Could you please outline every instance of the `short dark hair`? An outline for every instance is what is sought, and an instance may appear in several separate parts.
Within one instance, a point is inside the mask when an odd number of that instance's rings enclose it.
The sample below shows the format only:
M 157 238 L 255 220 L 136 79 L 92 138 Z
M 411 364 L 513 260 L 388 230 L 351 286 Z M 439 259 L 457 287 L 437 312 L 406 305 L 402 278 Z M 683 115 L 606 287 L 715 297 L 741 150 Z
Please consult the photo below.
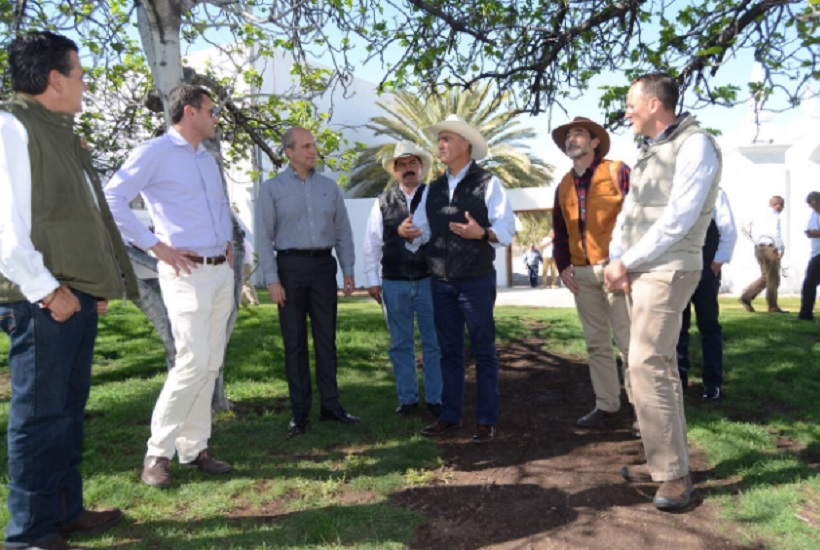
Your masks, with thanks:
M 56 70 L 68 77 L 73 67 L 68 55 L 70 51 L 79 52 L 78 48 L 75 42 L 61 35 L 48 31 L 36 31 L 20 35 L 13 40 L 9 49 L 9 60 L 11 83 L 12 90 L 31 95 L 39 95 L 46 91 L 51 71 Z
M 211 93 L 207 90 L 201 87 L 188 84 L 180 84 L 170 91 L 168 99 L 168 108 L 172 124 L 176 124 L 182 120 L 184 113 L 184 106 L 190 106 L 200 108 L 202 104 L 203 97 L 207 97 L 213 100 Z
M 639 83 L 643 83 L 643 93 L 649 97 L 657 97 L 665 110 L 675 113 L 679 96 L 679 88 L 676 80 L 666 73 L 649 73 L 639 77 L 633 81 L 633 85 Z
M 785 205 L 785 201 L 783 197 L 779 195 L 775 195 L 771 197 L 770 202 L 773 202 L 778 203 L 782 205 Z
M 806 200 L 808 204 L 812 205 L 816 204 L 820 204 L 820 191 L 811 191 L 808 196 Z

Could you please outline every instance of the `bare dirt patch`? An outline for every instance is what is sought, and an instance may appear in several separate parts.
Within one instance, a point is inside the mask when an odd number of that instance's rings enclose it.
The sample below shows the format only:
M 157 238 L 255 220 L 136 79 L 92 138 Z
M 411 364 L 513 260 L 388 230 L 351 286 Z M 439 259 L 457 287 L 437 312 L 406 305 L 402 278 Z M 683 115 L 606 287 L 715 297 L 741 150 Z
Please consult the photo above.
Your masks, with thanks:
M 421 512 L 428 520 L 417 531 L 409 547 L 420 549 L 549 549 L 556 548 L 635 549 L 654 548 L 697 549 L 751 548 L 738 542 L 743 539 L 734 527 L 719 519 L 717 506 L 706 498 L 710 490 L 702 487 L 710 473 L 702 454 L 692 451 L 692 476 L 699 489 L 690 507 L 679 513 L 659 512 L 651 503 L 657 484 L 628 484 L 618 475 L 621 465 L 645 462 L 641 442 L 630 435 L 631 411 L 627 404 L 608 428 L 597 432 L 575 428 L 575 421 L 595 406 L 587 365 L 542 352 L 540 340 L 507 344 L 499 352 L 501 364 L 500 383 L 502 406 L 496 442 L 484 445 L 470 444 L 469 437 L 473 433 L 474 369 L 469 368 L 464 427 L 438 443 L 445 465 L 430 486 L 407 489 L 394 497 L 396 504 Z

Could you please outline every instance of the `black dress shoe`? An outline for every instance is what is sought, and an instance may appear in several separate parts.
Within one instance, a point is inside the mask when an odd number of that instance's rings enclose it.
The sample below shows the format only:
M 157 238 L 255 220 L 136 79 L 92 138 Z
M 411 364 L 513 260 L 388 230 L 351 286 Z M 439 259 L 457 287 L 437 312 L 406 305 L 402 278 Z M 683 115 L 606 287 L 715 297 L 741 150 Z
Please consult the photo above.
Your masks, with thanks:
M 320 410 L 320 421 L 337 421 L 344 424 L 350 425 L 360 423 L 361 419 L 355 416 L 348 414 L 344 409 L 340 408 L 335 411 L 333 411 L 324 408 Z
M 395 413 L 402 416 L 411 416 L 418 407 L 418 402 L 407 404 L 401 404 L 395 409 Z
M 617 416 L 618 412 L 609 412 L 596 408 L 594 410 L 577 420 L 576 424 L 581 427 L 593 429 L 602 427 L 605 422 Z
M 702 397 L 703 401 L 718 401 L 721 396 L 721 390 L 719 386 L 704 386 L 704 391 Z
M 306 431 L 307 420 L 299 420 L 298 421 L 296 417 L 292 417 L 289 422 L 287 428 L 288 434 L 292 436 L 304 434 Z
M 437 418 L 441 417 L 442 409 L 442 405 L 439 403 L 427 403 L 427 409 Z
M 478 424 L 476 432 L 471 438 L 471 442 L 479 444 L 480 443 L 486 443 L 490 442 L 494 440 L 496 436 L 496 429 L 494 425 Z

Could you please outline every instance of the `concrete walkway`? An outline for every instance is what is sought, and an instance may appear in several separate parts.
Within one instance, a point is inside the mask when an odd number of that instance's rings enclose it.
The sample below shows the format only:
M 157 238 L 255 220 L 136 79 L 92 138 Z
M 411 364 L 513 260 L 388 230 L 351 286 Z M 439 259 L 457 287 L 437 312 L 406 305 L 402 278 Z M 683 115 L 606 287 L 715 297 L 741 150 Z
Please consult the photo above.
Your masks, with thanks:
M 522 287 L 504 288 L 499 288 L 495 305 L 542 307 L 556 307 L 575 308 L 575 303 L 574 298 L 571 292 L 565 288 L 550 289 Z

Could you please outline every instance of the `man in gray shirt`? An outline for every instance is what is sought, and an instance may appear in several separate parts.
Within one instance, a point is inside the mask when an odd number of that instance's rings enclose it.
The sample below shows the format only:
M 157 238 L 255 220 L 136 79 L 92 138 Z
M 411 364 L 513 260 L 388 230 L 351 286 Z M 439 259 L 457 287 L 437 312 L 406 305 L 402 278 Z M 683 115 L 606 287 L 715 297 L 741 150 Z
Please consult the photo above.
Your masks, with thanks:
M 320 420 L 333 420 L 346 424 L 359 423 L 359 418 L 348 414 L 339 403 L 336 377 L 337 361 L 335 338 L 337 311 L 336 262 L 330 252 L 334 247 L 343 273 L 344 295 L 349 297 L 354 287 L 354 248 L 350 223 L 341 192 L 333 181 L 315 172 L 317 152 L 314 136 L 302 127 L 292 127 L 284 133 L 282 146 L 291 164 L 274 178 L 262 183 L 256 203 L 256 227 L 259 259 L 271 298 L 278 305 L 280 324 L 285 350 L 286 370 L 293 416 L 288 425 L 288 433 L 297 435 L 305 432 L 311 405 L 312 394 L 308 361 L 306 316 L 310 316 L 315 350 L 316 378 L 321 399 Z

